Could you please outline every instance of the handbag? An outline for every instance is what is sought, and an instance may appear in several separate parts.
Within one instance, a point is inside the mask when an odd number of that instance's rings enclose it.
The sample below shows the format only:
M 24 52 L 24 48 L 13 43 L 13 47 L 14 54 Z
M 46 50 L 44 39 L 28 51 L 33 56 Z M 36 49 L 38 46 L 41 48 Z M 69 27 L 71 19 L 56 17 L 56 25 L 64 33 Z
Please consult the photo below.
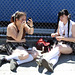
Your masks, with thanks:
M 36 42 L 36 46 L 37 50 L 43 51 L 41 52 L 43 53 L 51 51 L 50 50 L 50 43 L 45 41 L 41 38 Z

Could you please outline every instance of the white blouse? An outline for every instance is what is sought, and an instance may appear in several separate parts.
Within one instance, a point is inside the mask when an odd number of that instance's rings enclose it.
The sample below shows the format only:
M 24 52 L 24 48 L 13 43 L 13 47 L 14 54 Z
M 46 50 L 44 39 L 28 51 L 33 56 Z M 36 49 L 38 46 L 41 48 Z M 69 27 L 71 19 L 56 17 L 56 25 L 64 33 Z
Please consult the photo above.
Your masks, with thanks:
M 59 33 L 61 36 L 68 37 L 68 21 L 64 26 L 63 22 L 59 21 Z M 70 21 L 70 28 L 69 33 L 69 37 L 72 37 L 72 24 L 74 23 L 71 19 Z M 65 35 L 62 34 L 65 32 Z

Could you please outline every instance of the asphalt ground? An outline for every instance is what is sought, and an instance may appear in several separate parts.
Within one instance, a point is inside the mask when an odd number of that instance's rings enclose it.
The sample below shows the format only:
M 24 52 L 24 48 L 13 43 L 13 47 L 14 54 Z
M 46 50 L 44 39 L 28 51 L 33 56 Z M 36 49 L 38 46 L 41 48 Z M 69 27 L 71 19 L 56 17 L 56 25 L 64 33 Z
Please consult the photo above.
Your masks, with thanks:
M 54 67 L 54 72 L 52 73 L 47 71 L 45 68 L 41 67 L 39 69 L 38 65 L 37 65 L 35 60 L 31 61 L 32 62 L 22 64 L 19 66 L 18 67 L 15 72 L 10 71 L 10 63 L 3 64 L 0 68 L 0 75 L 75 75 L 75 55 L 71 55 L 73 54 L 69 55 L 61 55 L 58 62 Z M 2 56 L 6 56 L 8 55 L 4 52 L 1 52 L 0 54 L 0 58 Z M 35 43 L 30 42 L 32 43 L 33 46 Z M 39 53 L 41 52 L 39 51 L 38 51 Z M 4 43 L 3 41 L 2 43 Z M 2 41 L 2 40 L 1 39 L 1 41 Z M 45 56 L 45 55 L 44 54 L 44 56 Z

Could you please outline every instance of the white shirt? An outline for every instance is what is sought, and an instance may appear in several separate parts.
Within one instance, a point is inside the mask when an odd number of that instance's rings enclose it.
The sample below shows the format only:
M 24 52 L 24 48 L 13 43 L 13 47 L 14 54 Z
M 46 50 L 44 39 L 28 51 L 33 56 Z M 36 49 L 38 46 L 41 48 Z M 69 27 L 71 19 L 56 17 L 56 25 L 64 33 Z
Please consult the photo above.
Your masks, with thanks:
M 68 37 L 68 21 L 64 26 L 63 22 L 59 21 L 59 33 L 61 36 Z M 70 21 L 70 26 L 69 33 L 69 37 L 72 37 L 72 24 L 74 23 L 71 19 Z M 62 34 L 65 32 L 65 35 Z

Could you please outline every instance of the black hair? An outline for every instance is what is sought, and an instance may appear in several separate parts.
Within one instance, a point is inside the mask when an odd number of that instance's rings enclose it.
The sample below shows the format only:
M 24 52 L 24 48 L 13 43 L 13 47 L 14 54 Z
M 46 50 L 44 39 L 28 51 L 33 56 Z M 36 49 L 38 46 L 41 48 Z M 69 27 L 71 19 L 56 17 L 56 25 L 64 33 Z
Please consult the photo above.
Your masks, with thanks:
M 71 16 L 71 14 L 69 14 L 68 10 L 64 9 L 62 10 L 58 13 L 57 26 L 55 30 L 55 33 L 58 27 L 60 15 L 61 16 L 65 15 L 68 16 L 68 38 L 69 36 L 69 27 Z

